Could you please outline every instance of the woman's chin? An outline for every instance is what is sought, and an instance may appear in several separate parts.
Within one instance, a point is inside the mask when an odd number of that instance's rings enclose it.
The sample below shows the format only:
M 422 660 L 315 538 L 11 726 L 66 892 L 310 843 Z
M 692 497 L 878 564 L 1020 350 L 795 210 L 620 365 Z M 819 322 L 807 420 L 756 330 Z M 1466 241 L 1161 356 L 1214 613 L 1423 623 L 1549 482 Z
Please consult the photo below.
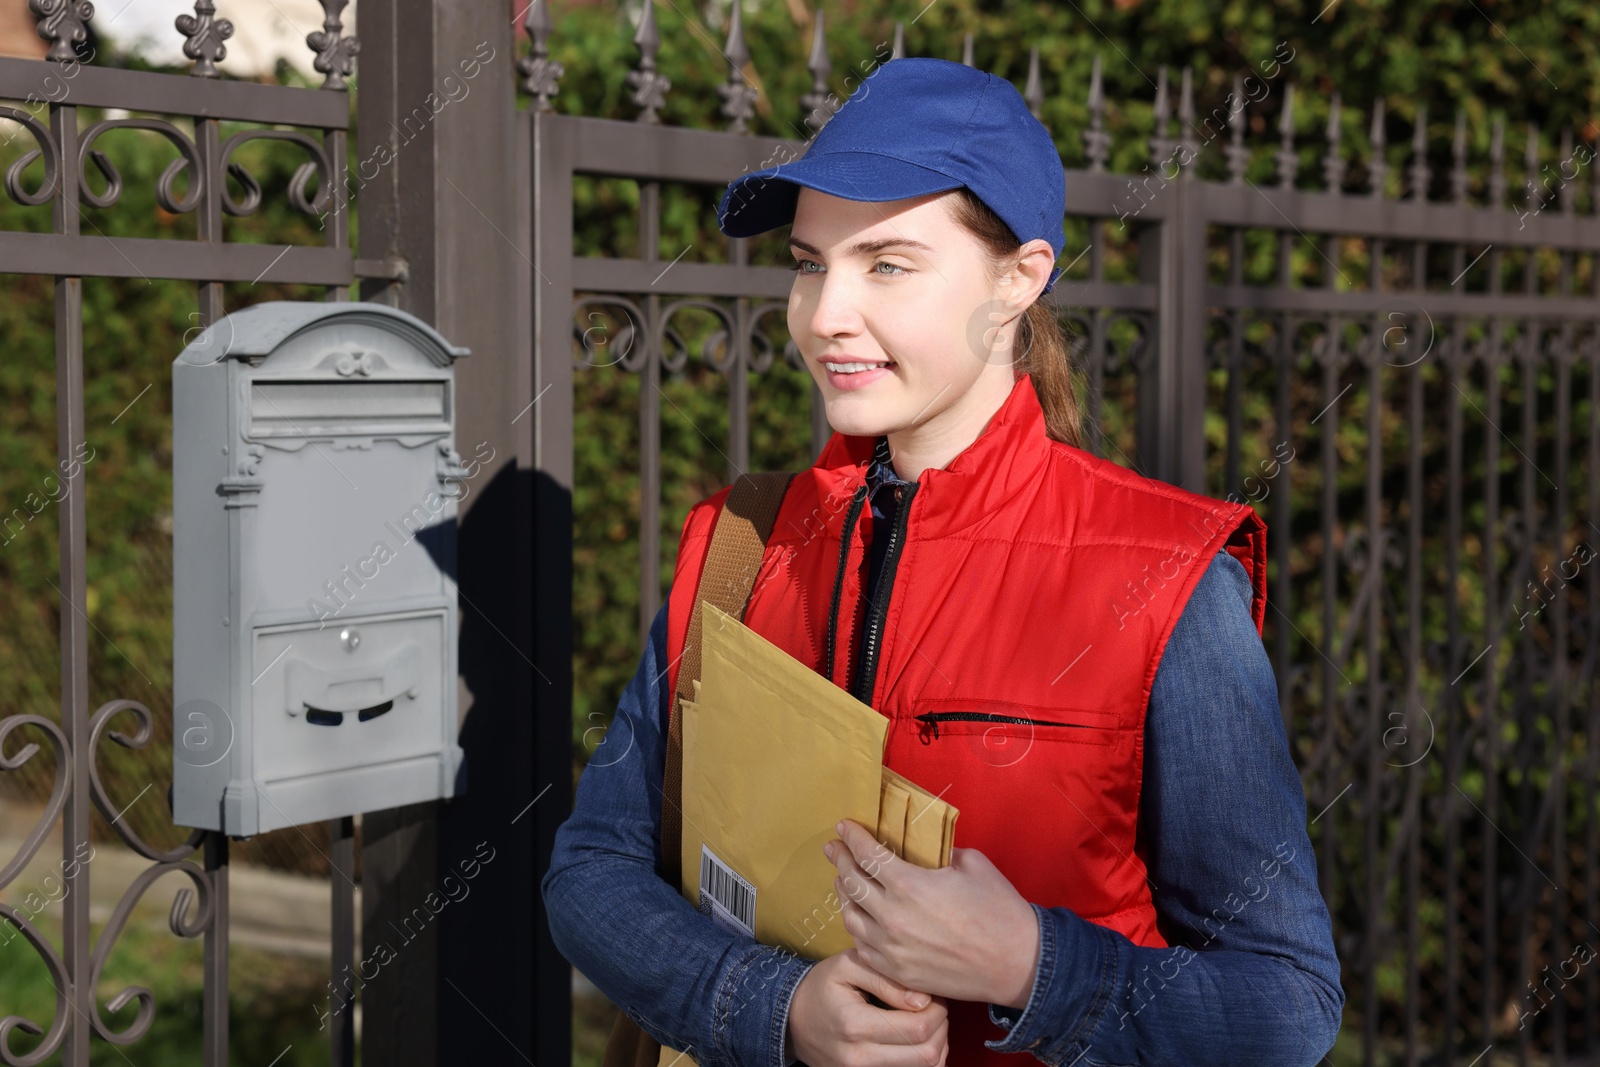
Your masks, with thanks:
M 882 403 L 875 404 L 865 398 L 846 395 L 825 403 L 825 413 L 829 425 L 834 431 L 849 436 L 876 437 L 887 433 L 896 428 L 885 416 Z

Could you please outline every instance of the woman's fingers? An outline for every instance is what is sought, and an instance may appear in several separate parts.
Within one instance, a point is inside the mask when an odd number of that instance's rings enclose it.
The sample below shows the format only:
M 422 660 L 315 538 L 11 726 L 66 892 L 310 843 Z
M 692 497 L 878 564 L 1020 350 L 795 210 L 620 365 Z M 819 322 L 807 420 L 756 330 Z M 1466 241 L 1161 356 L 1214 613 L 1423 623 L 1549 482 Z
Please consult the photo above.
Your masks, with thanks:
M 794 998 L 789 1020 L 796 1055 L 804 1062 L 819 1067 L 943 1067 L 948 1055 L 948 1019 L 945 999 L 903 987 L 863 962 L 854 947 L 818 963 L 802 980 Z
M 849 959 L 849 965 L 841 968 L 839 978 L 866 992 L 870 992 L 891 1008 L 906 1011 L 918 1011 L 928 1007 L 931 999 L 926 992 L 912 990 L 894 981 L 863 962 L 857 948 L 851 948 L 842 954 Z

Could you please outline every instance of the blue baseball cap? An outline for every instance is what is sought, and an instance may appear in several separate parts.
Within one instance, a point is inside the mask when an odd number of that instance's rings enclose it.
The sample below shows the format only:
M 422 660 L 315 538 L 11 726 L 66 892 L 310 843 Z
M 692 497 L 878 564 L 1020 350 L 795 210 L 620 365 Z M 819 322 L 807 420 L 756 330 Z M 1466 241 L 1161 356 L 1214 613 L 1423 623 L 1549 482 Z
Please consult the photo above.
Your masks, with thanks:
M 816 135 L 800 159 L 744 174 L 730 184 L 717 208 L 719 228 L 730 237 L 750 237 L 793 222 L 801 185 L 857 202 L 898 200 L 966 187 L 1008 224 L 1021 243 L 1037 238 L 1046 240 L 1059 258 L 1064 244 L 1065 171 L 1053 140 L 1010 81 L 959 63 L 926 56 L 890 59 L 870 73 Z M 1042 292 L 1049 293 L 1063 269 L 1056 266 Z

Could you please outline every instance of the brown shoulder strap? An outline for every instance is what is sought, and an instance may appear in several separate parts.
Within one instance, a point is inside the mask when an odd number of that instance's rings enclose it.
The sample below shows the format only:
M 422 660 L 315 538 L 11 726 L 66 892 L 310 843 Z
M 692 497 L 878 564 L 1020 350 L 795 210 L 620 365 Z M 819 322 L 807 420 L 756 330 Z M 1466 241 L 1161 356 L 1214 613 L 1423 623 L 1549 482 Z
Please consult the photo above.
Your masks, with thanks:
M 701 601 L 708 601 L 729 614 L 742 618 L 782 501 L 795 474 L 791 472 L 768 472 L 743 475 L 735 482 L 714 527 L 690 617 L 675 691 L 670 706 L 661 824 L 661 876 L 675 887 L 682 887 L 681 855 L 682 729 L 678 706 L 682 699 L 692 699 L 701 668 Z

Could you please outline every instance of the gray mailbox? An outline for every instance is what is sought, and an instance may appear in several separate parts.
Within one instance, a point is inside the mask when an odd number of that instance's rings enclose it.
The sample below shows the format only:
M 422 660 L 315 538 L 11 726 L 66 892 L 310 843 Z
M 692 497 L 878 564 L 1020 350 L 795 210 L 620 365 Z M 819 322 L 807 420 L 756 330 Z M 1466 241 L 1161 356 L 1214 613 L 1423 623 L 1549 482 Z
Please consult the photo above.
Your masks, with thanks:
M 241 835 L 453 795 L 462 754 L 457 741 L 455 518 L 465 474 L 455 447 L 453 361 L 467 354 L 411 314 L 369 303 L 280 302 L 258 305 L 222 318 L 195 337 L 173 363 L 174 567 L 174 814 L 176 823 Z

